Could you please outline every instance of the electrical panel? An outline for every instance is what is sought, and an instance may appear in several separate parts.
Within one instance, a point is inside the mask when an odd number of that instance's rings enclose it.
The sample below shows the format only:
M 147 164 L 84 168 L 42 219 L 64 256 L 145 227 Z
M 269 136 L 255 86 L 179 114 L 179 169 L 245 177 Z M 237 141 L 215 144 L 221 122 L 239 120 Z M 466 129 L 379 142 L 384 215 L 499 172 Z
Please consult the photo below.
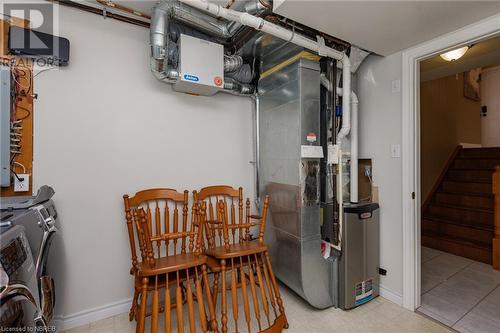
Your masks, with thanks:
M 11 74 L 10 67 L 2 64 L 0 64 L 0 187 L 10 187 L 10 134 L 11 112 Z
M 224 62 L 223 45 L 181 34 L 178 42 L 179 48 L 179 80 L 174 84 L 173 88 L 175 91 L 201 95 L 213 95 L 223 88 L 224 84 Z

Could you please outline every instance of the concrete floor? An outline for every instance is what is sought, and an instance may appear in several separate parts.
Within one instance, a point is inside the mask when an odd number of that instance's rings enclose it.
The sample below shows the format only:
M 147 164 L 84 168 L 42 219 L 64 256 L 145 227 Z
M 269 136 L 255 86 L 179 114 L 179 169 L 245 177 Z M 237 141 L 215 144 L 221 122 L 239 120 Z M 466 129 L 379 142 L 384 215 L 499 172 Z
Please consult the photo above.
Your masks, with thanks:
M 460 332 L 467 333 L 500 333 L 500 271 L 496 271 L 489 265 L 428 248 L 422 246 L 422 293 L 421 306 L 418 311 Z
M 282 286 L 281 292 L 290 326 L 284 333 L 322 333 L 331 332 L 396 333 L 406 332 L 411 333 L 420 333 L 427 332 L 432 333 L 451 332 L 449 329 L 434 321 L 413 312 L 408 311 L 397 305 L 383 298 L 379 297 L 360 307 L 349 311 L 344 311 L 332 308 L 324 310 L 318 310 L 311 307 L 295 294 L 287 288 Z M 122 314 L 117 316 L 67 331 L 73 333 L 122 333 L 135 332 L 135 323 L 128 322 L 128 314 Z

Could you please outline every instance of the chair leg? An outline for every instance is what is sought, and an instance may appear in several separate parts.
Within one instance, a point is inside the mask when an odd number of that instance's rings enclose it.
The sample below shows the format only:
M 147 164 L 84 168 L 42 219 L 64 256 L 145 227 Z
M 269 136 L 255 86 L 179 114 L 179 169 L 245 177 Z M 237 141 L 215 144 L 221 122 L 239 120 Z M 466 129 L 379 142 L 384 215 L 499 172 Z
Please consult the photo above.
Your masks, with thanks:
M 137 317 L 136 315 L 137 307 L 139 292 L 134 287 L 134 294 L 130 311 L 129 312 L 129 321 L 131 322 Z
M 140 311 L 138 321 L 136 328 L 136 333 L 144 333 L 146 314 L 147 298 L 148 278 L 144 277 L 142 280 L 141 296 L 140 303 Z
M 158 276 L 155 276 L 155 288 L 153 294 L 152 306 L 151 325 L 151 332 L 157 332 L 158 330 L 158 326 L 159 306 L 159 301 L 158 280 Z
M 202 265 L 202 274 L 203 280 L 205 287 L 209 313 L 210 323 L 210 327 L 212 331 L 217 333 L 218 331 L 218 327 L 215 312 L 215 307 L 213 301 L 212 302 L 213 299 L 211 294 L 206 265 Z
M 221 329 L 222 333 L 226 333 L 228 328 L 227 325 L 227 319 L 226 288 L 226 264 L 225 260 L 221 260 L 221 270 L 222 286 L 221 290 L 222 292 L 222 300 L 221 309 L 222 307 L 221 314 L 222 312 L 221 321 Z
M 276 301 L 277 302 L 280 314 L 284 316 L 285 323 L 284 327 L 288 329 L 289 326 L 285 313 L 283 304 L 276 281 L 272 268 L 269 256 L 269 254 L 267 251 L 265 252 L 266 262 L 268 267 L 272 285 L 275 293 Z
M 219 277 L 220 273 L 216 272 L 214 272 L 214 280 L 212 292 L 213 302 L 214 308 L 218 307 L 217 306 L 216 304 L 217 304 L 218 293 Z

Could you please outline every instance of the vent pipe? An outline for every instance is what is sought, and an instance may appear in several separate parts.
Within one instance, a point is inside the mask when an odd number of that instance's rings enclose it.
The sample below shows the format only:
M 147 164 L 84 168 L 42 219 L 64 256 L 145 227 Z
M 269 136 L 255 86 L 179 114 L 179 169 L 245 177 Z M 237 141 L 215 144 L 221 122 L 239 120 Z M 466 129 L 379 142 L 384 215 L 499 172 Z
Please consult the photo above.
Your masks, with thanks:
M 250 14 L 236 11 L 211 3 L 206 0 L 180 0 L 181 2 L 200 10 L 208 13 L 216 17 L 220 17 L 264 32 L 294 44 L 316 52 L 321 56 L 329 57 L 337 60 L 342 63 L 343 77 L 343 90 L 348 93 L 343 94 L 342 99 L 344 122 L 349 122 L 341 130 L 338 135 L 338 140 L 341 140 L 349 134 L 350 128 L 351 71 L 351 65 L 348 56 L 343 52 L 338 51 L 325 45 L 323 38 L 318 36 L 318 40 L 312 40 L 307 37 L 267 21 L 262 18 L 254 16 Z

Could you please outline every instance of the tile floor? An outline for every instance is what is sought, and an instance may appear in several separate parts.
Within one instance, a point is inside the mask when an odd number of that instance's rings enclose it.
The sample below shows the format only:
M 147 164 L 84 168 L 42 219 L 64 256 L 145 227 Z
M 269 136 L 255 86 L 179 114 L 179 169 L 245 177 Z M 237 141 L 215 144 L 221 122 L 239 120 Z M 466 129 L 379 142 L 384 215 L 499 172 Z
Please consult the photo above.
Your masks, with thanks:
M 422 246 L 422 293 L 421 306 L 418 311 L 441 322 L 457 331 L 465 333 L 500 333 L 500 271 L 493 270 L 491 266 L 443 252 L 428 248 Z
M 412 333 L 446 333 L 452 331 L 436 322 L 418 314 L 408 311 L 397 305 L 383 298 L 379 297 L 360 307 L 349 311 L 344 311 L 332 308 L 324 310 L 315 310 L 290 290 L 282 286 L 281 291 L 290 327 L 283 333 L 312 333 L 349 332 L 356 333 L 360 332 L 367 333 L 399 333 L 403 332 Z M 123 314 L 68 331 L 65 333 L 124 333 L 135 332 L 135 324 L 128 322 L 128 314 Z

